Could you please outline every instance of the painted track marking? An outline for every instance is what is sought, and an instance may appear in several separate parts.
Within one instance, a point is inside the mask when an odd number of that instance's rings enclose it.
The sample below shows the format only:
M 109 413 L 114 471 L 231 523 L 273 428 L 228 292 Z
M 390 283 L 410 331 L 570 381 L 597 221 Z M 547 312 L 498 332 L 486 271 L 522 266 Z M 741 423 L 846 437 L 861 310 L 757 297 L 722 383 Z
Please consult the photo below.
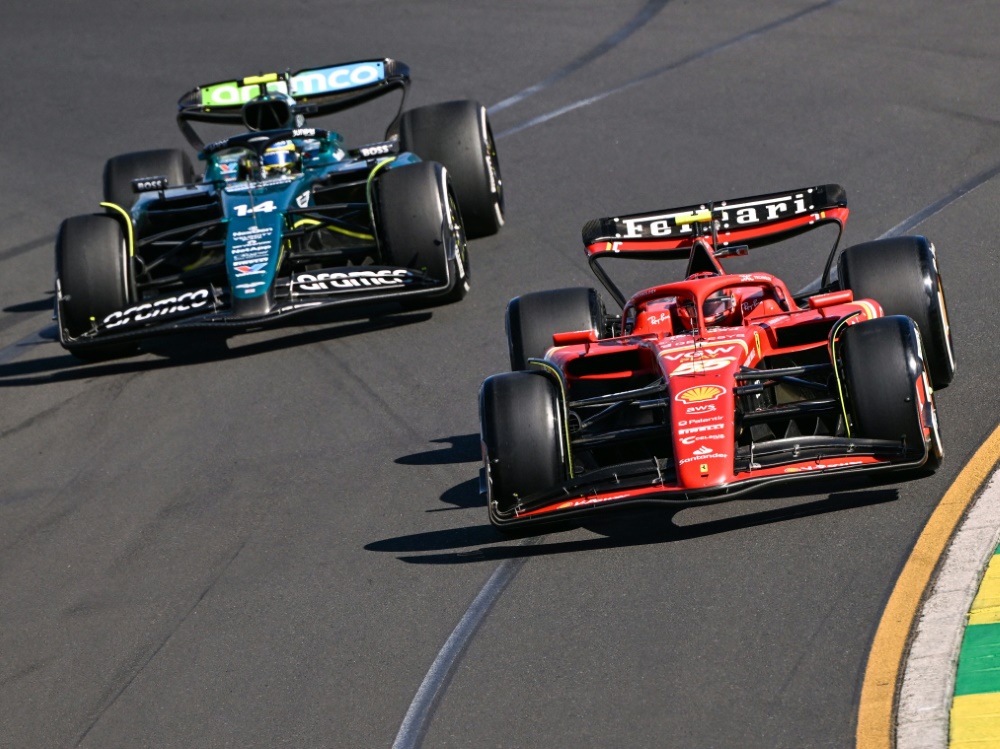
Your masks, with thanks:
M 1000 458 L 1000 426 L 998 426 L 976 452 L 959 474 L 938 505 L 917 541 L 896 583 L 885 608 L 872 644 L 862 686 L 856 736 L 856 749 L 893 749 L 894 721 L 899 673 L 915 617 L 934 572 L 952 534 L 972 500 Z
M 409 707 L 393 744 L 392 749 L 414 749 L 420 746 L 430 718 L 455 666 L 482 622 L 500 596 L 527 560 L 526 558 L 504 560 L 494 571 L 448 638 L 429 669 Z M 522 541 L 521 546 L 538 544 L 545 539 L 545 535 Z

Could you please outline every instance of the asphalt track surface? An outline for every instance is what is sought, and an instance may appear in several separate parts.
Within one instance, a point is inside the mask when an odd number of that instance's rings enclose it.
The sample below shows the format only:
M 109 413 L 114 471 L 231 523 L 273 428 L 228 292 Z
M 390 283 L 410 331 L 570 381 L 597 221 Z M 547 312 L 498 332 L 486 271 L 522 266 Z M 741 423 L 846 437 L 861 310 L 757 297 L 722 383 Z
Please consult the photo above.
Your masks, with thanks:
M 529 2 L 62 3 L 13 0 L 0 23 L 3 98 L 0 215 L 0 747 L 386 747 L 398 742 L 427 747 L 852 747 L 860 688 L 872 636 L 894 582 L 926 520 L 962 466 L 1000 420 L 995 358 L 1000 188 L 1000 14 L 994 2 L 883 1 Z M 477 388 L 484 377 L 506 368 L 503 307 L 518 292 L 591 283 L 578 236 L 588 218 L 825 183 L 846 185 L 853 213 L 844 241 L 865 242 L 916 216 L 939 250 L 959 359 L 958 379 L 938 399 L 948 455 L 936 476 L 898 484 L 830 483 L 707 508 L 604 520 L 530 539 L 506 540 L 490 529 L 478 490 Z M 412 105 L 470 96 L 491 107 L 508 197 L 508 226 L 471 247 L 474 289 L 463 303 L 420 313 L 383 308 L 368 316 L 302 323 L 227 340 L 180 337 L 124 362 L 81 366 L 51 341 L 52 243 L 60 218 L 96 210 L 103 161 L 117 152 L 184 145 L 173 123 L 174 101 L 191 86 L 224 77 L 378 56 L 402 59 L 413 69 Z M 400 738 L 402 724 L 432 664 L 491 576 L 503 567 L 508 576 L 437 685 L 416 729 Z M 816 278 L 828 249 L 824 238 L 750 258 L 798 287 Z M 355 143 L 367 138 L 360 123 L 345 117 L 342 130 Z

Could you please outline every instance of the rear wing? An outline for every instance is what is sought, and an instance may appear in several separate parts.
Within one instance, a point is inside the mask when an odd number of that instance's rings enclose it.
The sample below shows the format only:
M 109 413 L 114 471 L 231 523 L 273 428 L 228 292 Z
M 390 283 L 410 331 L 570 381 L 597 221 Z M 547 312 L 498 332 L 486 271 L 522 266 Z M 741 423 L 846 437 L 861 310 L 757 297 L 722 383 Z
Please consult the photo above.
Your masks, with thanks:
M 590 220 L 583 226 L 582 235 L 592 270 L 618 301 L 622 294 L 596 262 L 603 257 L 658 259 L 689 259 L 689 271 L 710 270 L 718 263 L 693 248 L 711 246 L 715 257 L 743 254 L 750 249 L 765 246 L 788 239 L 826 224 L 838 224 L 839 231 L 822 276 L 822 288 L 828 285 L 830 271 L 849 211 L 844 188 L 834 183 L 808 188 L 667 209 L 661 211 Z
M 404 63 L 387 58 L 373 60 L 364 60 L 282 73 L 272 73 L 221 81 L 196 87 L 182 96 L 178 103 L 178 124 L 187 139 L 200 150 L 204 144 L 191 127 L 190 122 L 242 125 L 242 107 L 247 101 L 268 93 L 283 93 L 295 99 L 295 112 L 307 118 L 325 115 L 353 107 L 397 90 L 402 90 L 403 100 L 410 81 L 410 70 Z M 399 110 L 404 106 L 401 99 Z
M 716 250 L 738 244 L 754 248 L 777 242 L 823 223 L 846 221 L 847 214 L 846 192 L 840 185 L 831 184 L 817 187 L 668 209 L 661 211 L 588 221 L 583 228 L 583 240 L 589 254 L 603 249 L 602 243 L 614 242 L 619 252 L 679 251 L 674 257 L 684 257 L 699 234 L 698 224 L 708 219 L 708 212 L 717 224 Z

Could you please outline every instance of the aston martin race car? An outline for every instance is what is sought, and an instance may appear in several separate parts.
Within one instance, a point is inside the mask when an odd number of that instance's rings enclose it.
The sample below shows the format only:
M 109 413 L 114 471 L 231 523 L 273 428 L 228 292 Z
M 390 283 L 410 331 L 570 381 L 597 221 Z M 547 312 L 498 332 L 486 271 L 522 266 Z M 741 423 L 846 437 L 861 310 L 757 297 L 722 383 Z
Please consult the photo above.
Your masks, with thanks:
M 584 516 L 603 509 L 643 505 L 680 506 L 731 499 L 779 482 L 860 471 L 935 469 L 944 455 L 933 393 L 953 381 L 956 361 L 934 246 L 922 235 L 880 239 L 837 251 L 848 212 L 845 191 L 836 184 L 590 221 L 582 234 L 591 266 L 622 313 L 610 314 L 594 288 L 568 288 L 524 294 L 510 301 L 505 314 L 512 371 L 487 377 L 480 390 L 482 477 L 491 522 L 500 528 Z M 828 225 L 838 227 L 837 236 L 815 293 L 794 295 L 782 280 L 766 272 L 726 273 L 720 261 Z M 657 285 L 626 297 L 607 272 L 608 259 L 686 260 L 683 280 Z
M 125 154 L 109 159 L 104 170 L 102 213 L 68 218 L 60 227 L 56 247 L 56 311 L 61 344 L 82 358 L 101 358 L 134 352 L 138 340 L 156 334 L 208 327 L 238 330 L 322 306 L 369 304 L 389 299 L 420 300 L 420 305 L 459 301 L 469 289 L 469 264 L 466 239 L 495 234 L 504 222 L 504 194 L 496 150 L 485 108 L 470 100 L 454 101 L 403 111 L 410 76 L 406 64 L 383 58 L 230 80 L 195 87 L 180 99 L 177 121 L 204 167 L 197 175 L 185 151 L 170 149 Z M 400 92 L 399 109 L 386 128 L 385 140 L 348 149 L 339 133 L 311 126 L 308 119 L 334 114 L 393 92 Z M 234 126 L 240 133 L 205 144 L 193 123 Z

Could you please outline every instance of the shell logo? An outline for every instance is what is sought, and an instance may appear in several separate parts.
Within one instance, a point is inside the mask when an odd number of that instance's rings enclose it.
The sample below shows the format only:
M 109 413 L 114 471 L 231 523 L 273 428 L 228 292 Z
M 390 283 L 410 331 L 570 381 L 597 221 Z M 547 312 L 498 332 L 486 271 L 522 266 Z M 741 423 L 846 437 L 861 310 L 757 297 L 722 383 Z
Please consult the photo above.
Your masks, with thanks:
M 713 385 L 703 385 L 689 388 L 680 392 L 675 396 L 675 400 L 688 404 L 697 402 L 714 401 L 726 392 L 724 387 Z

